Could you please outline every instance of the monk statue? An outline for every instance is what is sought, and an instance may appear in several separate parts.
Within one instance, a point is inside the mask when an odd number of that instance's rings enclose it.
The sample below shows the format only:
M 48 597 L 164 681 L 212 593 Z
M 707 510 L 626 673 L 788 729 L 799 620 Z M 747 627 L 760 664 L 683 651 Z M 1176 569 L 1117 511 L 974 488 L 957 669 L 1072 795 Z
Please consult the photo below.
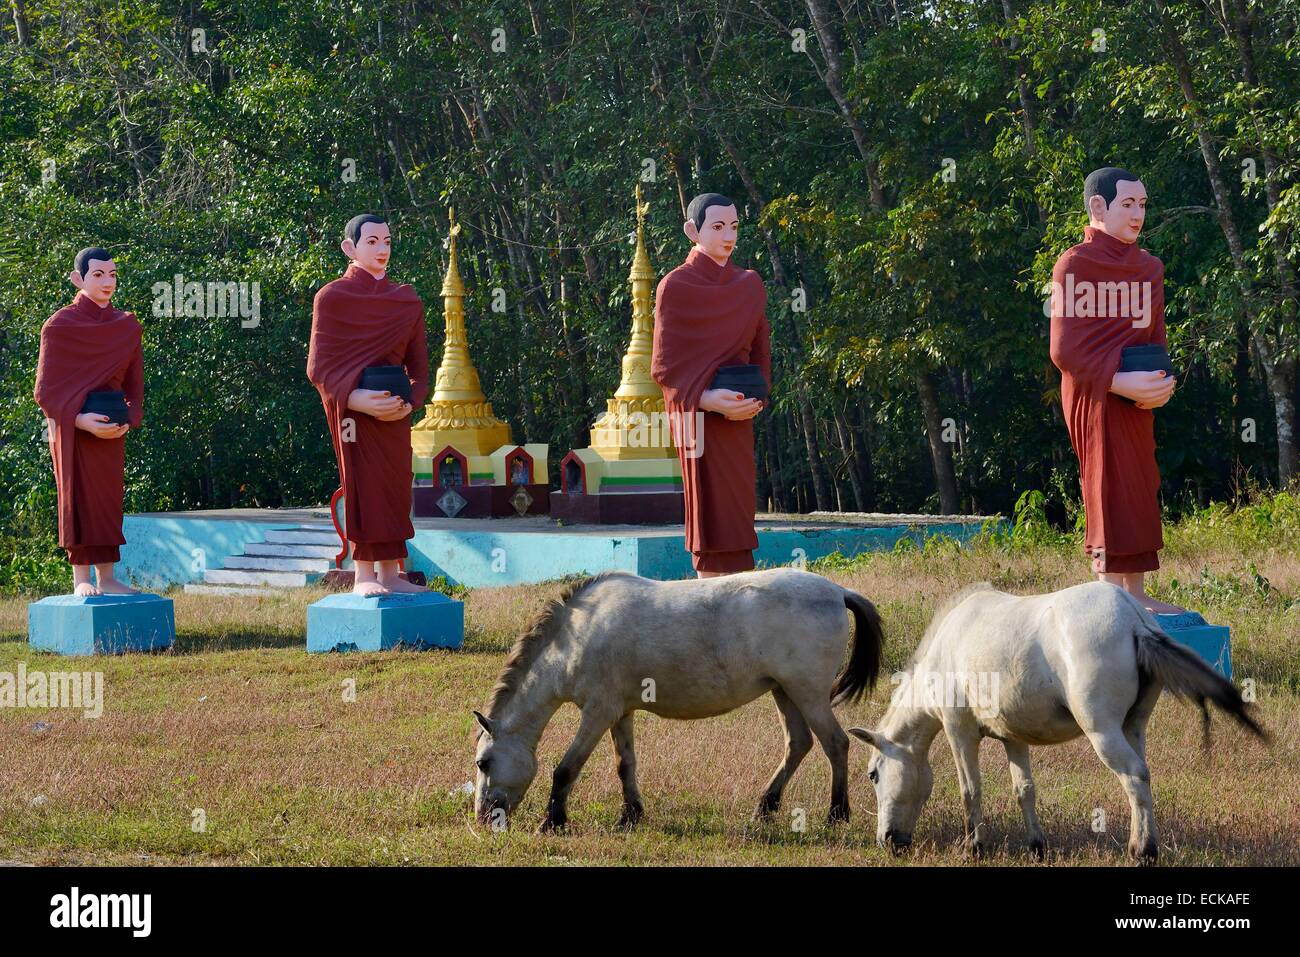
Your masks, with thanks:
M 1160 259 L 1136 245 L 1146 217 L 1147 192 L 1138 176 L 1121 168 L 1107 167 L 1088 174 L 1083 194 L 1089 217 L 1082 242 L 1062 253 L 1053 270 L 1050 357 L 1062 374 L 1061 393 L 1064 416 L 1079 466 L 1086 522 L 1085 547 L 1098 578 L 1125 588 L 1154 613 L 1177 613 L 1185 610 L 1146 595 L 1144 574 L 1159 567 L 1158 552 L 1163 546 L 1159 495 L 1160 477 L 1155 457 L 1154 411 L 1169 402 L 1176 383 L 1168 358 L 1165 324 L 1164 268 Z
M 386 275 L 393 244 L 388 223 L 377 215 L 361 214 L 348 221 L 341 249 L 351 262 L 343 276 L 324 285 L 315 295 L 307 374 L 321 395 L 344 492 L 345 535 L 351 544 L 355 575 L 354 593 L 365 595 L 424 591 L 401 576 L 401 562 L 407 555 L 405 542 L 415 534 L 410 517 L 413 485 L 410 412 L 424 403 L 430 382 L 423 304 L 411 285 L 393 283 Z
M 42 327 L 34 396 L 45 415 L 57 489 L 59 545 L 68 551 L 76 596 L 137 593 L 113 575 L 123 537 L 124 453 L 126 432 L 143 424 L 143 378 L 141 327 L 134 314 L 114 309 L 110 303 L 116 289 L 117 271 L 112 256 L 102 247 L 89 247 L 78 252 L 68 278 L 78 291 L 72 303 L 53 314 Z
M 651 375 L 663 390 L 665 405 L 682 469 L 685 519 L 685 547 L 700 578 L 752 569 L 758 540 L 754 528 L 756 498 L 753 418 L 765 407 L 771 386 L 771 358 L 764 283 L 756 271 L 739 268 L 729 261 L 739 235 L 736 203 L 721 194 L 705 193 L 692 198 L 682 230 L 694 245 L 683 263 L 664 276 L 657 286 Z M 741 387 L 715 385 L 715 380 L 746 381 L 752 384 Z

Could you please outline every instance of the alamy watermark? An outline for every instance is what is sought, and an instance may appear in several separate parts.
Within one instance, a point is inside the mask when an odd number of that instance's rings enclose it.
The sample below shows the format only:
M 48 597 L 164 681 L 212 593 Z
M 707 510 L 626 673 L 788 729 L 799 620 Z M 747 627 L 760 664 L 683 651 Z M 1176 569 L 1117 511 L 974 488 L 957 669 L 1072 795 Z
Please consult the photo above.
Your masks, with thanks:
M 51 911 L 49 921 L 51 928 L 122 928 L 131 930 L 133 938 L 150 937 L 151 929 L 152 895 L 148 893 L 82 893 L 79 887 L 73 886 L 67 894 L 55 894 L 50 900 Z
M 156 282 L 150 289 L 154 297 L 152 309 L 154 317 L 197 317 L 212 318 L 239 317 L 241 328 L 254 328 L 260 325 L 260 282 L 186 281 L 183 274 L 174 274 L 172 283 Z
M 28 671 L 25 662 L 19 662 L 17 672 L 0 672 L 0 708 L 54 708 L 81 709 L 87 718 L 99 718 L 103 712 L 103 672 Z
M 1059 316 L 1065 318 L 1130 318 L 1134 328 L 1145 328 L 1152 324 L 1154 285 L 1151 281 L 1124 281 L 1096 282 L 1085 280 L 1076 281 L 1073 273 L 1066 272 L 1064 284 L 1053 280 L 1050 284 L 1050 298 L 1043 304 L 1047 316 Z
M 660 411 L 649 413 L 639 411 L 628 413 L 624 425 L 619 434 L 619 445 L 630 448 L 653 448 L 664 447 L 671 443 L 684 452 L 686 458 L 697 458 L 703 455 L 705 438 L 704 413 L 701 409 L 691 413 Z
M 897 686 L 891 694 L 891 707 L 936 708 L 977 708 L 986 712 L 997 711 L 999 704 L 999 690 L 1000 676 L 997 672 L 935 671 L 918 669 L 908 672 L 895 672 L 890 681 Z

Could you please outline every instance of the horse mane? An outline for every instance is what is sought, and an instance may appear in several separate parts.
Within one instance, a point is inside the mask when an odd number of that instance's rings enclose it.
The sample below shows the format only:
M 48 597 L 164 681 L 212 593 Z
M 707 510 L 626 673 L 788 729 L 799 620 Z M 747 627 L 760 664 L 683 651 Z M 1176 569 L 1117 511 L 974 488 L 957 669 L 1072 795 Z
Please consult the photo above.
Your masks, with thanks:
M 486 715 L 490 718 L 499 713 L 499 709 L 505 706 L 518 689 L 524 677 L 530 670 L 541 652 L 553 635 L 553 627 L 557 613 L 573 599 L 597 582 L 619 572 L 615 570 L 608 570 L 593 576 L 587 576 L 569 583 L 555 596 L 547 600 L 540 612 L 535 616 L 526 629 L 517 639 L 507 659 L 502 672 L 490 695 L 486 708 Z
M 933 616 L 914 652 L 908 662 L 909 667 L 917 663 L 925 653 L 942 623 L 949 613 L 971 595 L 978 592 L 994 590 L 992 583 L 988 581 L 982 581 L 965 586 L 942 603 Z

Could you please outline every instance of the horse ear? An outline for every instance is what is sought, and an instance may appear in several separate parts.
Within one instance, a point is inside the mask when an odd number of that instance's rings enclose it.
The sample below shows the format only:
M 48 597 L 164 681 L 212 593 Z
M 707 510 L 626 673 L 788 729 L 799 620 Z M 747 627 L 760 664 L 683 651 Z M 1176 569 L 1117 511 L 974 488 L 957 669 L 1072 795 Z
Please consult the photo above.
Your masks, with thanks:
M 475 709 L 472 713 L 477 722 L 486 734 L 493 735 L 493 728 L 491 720 Z
M 848 729 L 849 734 L 867 743 L 880 749 L 878 740 L 872 731 L 864 728 L 856 727 Z

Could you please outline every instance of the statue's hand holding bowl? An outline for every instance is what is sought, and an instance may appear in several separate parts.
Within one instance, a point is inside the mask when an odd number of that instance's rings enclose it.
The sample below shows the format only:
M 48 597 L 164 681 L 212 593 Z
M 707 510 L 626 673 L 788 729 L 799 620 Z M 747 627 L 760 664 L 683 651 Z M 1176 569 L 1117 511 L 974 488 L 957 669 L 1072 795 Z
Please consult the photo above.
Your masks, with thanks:
M 382 421 L 393 421 L 410 414 L 412 407 L 400 397 L 385 391 L 355 389 L 349 394 L 348 409 L 364 413 Z
M 1138 408 L 1149 410 L 1159 408 L 1168 402 L 1176 384 L 1176 378 L 1168 375 L 1163 371 L 1134 371 L 1132 372 L 1117 372 L 1113 378 L 1110 391 L 1134 401 Z
M 398 399 L 399 404 L 396 410 L 387 414 L 376 415 L 375 417 L 383 421 L 396 421 L 407 417 L 413 412 L 413 407 L 399 397 L 393 397 Z
M 78 414 L 75 420 L 75 427 L 86 431 L 99 438 L 106 439 L 115 439 L 124 436 L 130 428 L 127 424 L 119 424 L 112 422 L 108 416 L 103 414 L 86 412 Z
M 700 409 L 717 412 L 732 420 L 743 420 L 754 418 L 763 407 L 763 401 L 755 398 L 746 398 L 742 393 L 727 389 L 711 389 L 703 392 L 700 399 Z

